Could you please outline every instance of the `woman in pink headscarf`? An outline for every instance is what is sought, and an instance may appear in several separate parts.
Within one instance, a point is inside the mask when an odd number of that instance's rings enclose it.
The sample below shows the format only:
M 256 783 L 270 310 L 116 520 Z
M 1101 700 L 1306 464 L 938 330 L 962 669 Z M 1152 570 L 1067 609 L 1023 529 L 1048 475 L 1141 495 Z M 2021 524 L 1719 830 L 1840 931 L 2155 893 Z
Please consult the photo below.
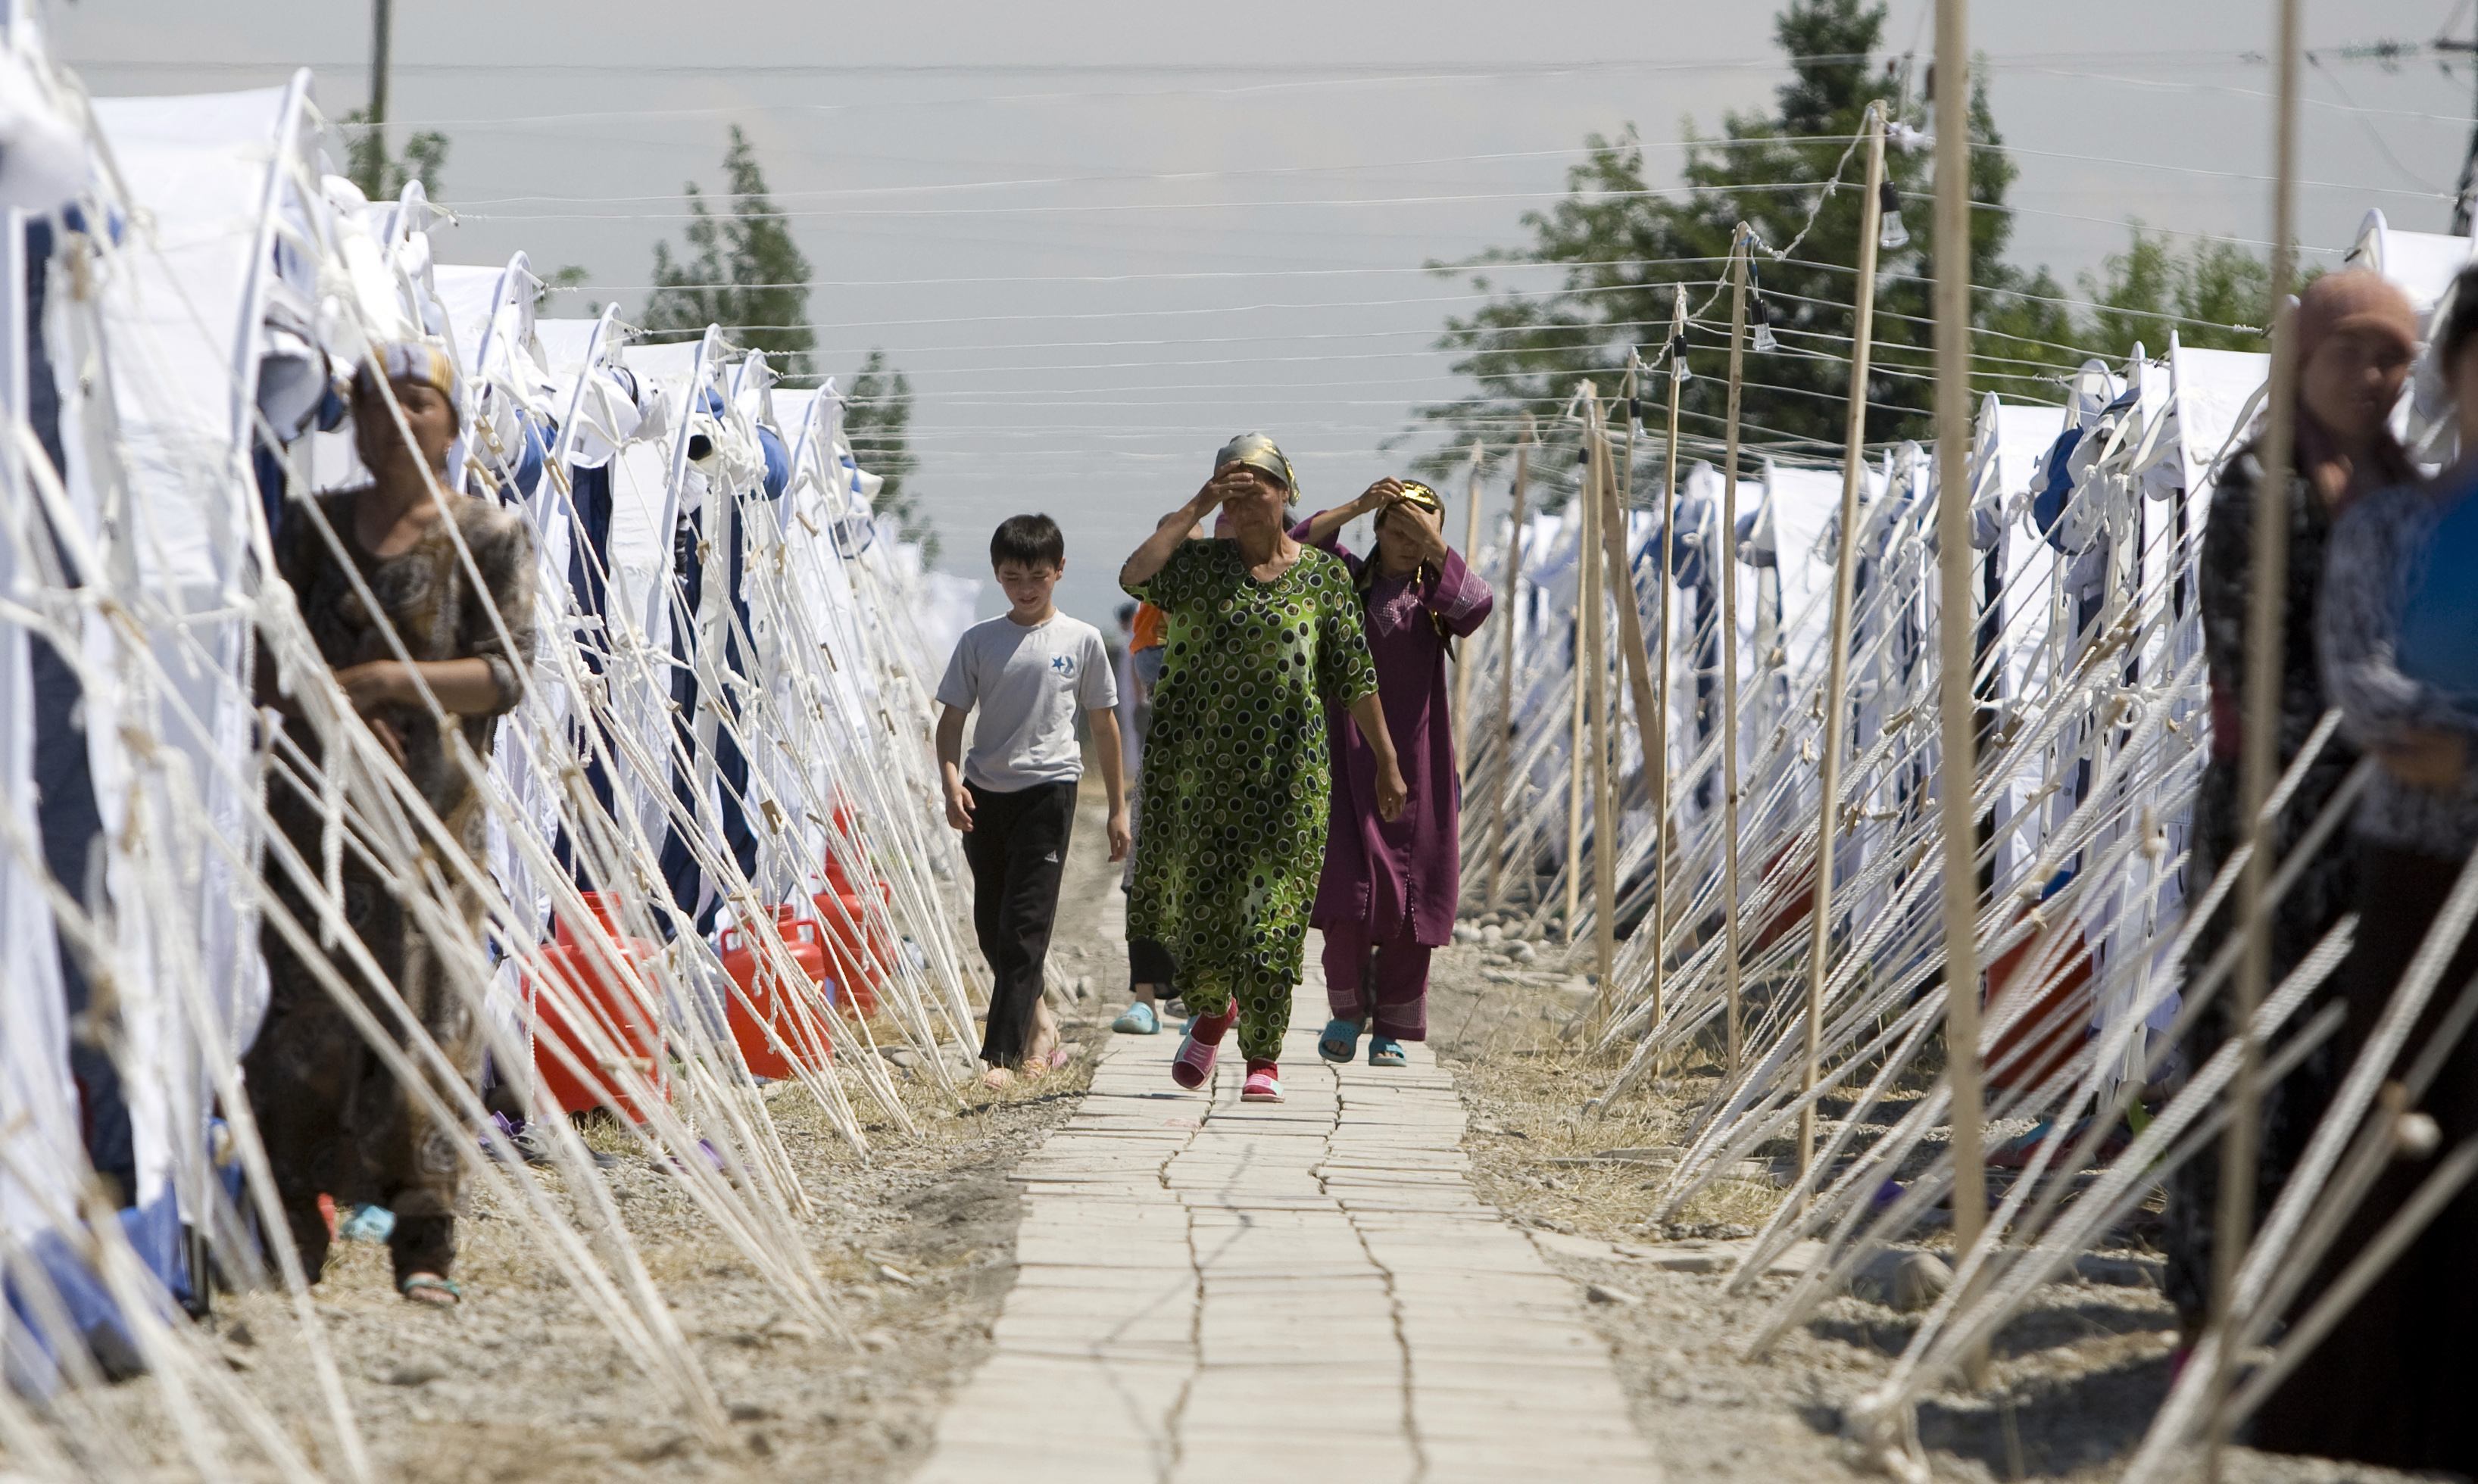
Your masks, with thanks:
M 2352 270 L 2325 276 L 2304 291 L 2292 318 L 2298 366 L 2293 466 L 2278 508 L 2289 527 L 2275 726 L 2278 769 L 2288 768 L 2329 707 L 2314 646 L 2326 545 L 2339 514 L 2361 495 L 2412 479 L 2415 471 L 2388 426 L 2418 346 L 2417 315 L 2402 292 L 2374 272 Z M 2192 890 L 2198 895 L 2244 839 L 2238 794 L 2255 518 L 2263 499 L 2263 468 L 2252 443 L 2229 460 L 2212 492 L 2197 574 L 2213 724 L 2211 759 L 2194 807 Z M 2190 1347 L 2208 1318 L 2219 1173 L 2216 1144 L 2176 1171 L 2166 1217 L 2166 1295 L 2178 1308 L 2182 1343 Z M 2279 905 L 2270 929 L 2271 982 L 2284 978 L 2354 905 L 2352 853 L 2336 832 L 2310 859 Z M 2342 1071 L 2328 1042 L 2264 1094 L 2255 1211 L 2265 1210 L 2298 1159 Z M 2336 735 L 2316 754 L 2275 824 L 2272 858 L 2284 861 L 2321 814 L 2358 760 L 2357 749 Z M 2200 1066 L 2229 1038 L 2225 991 L 2205 1011 L 2187 1047 L 2189 1065 Z M 2237 924 L 2226 904 L 2198 936 L 2187 960 L 2187 983 L 2196 981 Z M 2312 1005 L 2289 1018 L 2291 1026 L 2313 1019 Z

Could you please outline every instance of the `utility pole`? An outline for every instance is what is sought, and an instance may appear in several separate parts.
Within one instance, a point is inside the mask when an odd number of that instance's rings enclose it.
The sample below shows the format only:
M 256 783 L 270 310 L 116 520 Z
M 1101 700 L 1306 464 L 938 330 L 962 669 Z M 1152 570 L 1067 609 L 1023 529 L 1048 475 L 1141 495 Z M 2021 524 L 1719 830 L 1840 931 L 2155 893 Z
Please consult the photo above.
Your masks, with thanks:
M 2473 197 L 2478 197 L 2478 106 L 2473 106 L 2472 135 L 2457 185 L 2451 229 L 2455 236 L 2470 236 L 2473 214 Z M 2473 75 L 2478 75 L 2478 16 L 2473 16 L 2473 35 L 2470 40 L 2439 38 L 2434 44 L 2439 52 L 2466 54 L 2473 62 Z
M 349 141 L 349 173 L 366 195 L 374 200 L 385 194 L 391 156 L 387 145 L 386 126 L 389 115 L 393 0 L 373 0 L 370 91 L 362 133 Z
M 369 120 L 372 130 L 379 134 L 384 148 L 384 127 L 388 116 L 391 63 L 392 0 L 373 0 L 372 70 L 369 110 Z

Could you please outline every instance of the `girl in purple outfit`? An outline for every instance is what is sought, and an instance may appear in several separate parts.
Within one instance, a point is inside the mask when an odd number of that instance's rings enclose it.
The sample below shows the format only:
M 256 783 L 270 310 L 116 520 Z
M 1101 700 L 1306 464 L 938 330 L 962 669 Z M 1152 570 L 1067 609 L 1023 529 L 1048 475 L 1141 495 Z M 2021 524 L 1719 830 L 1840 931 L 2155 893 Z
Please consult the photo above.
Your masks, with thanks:
M 1389 823 L 1377 807 L 1377 760 L 1344 716 L 1328 711 L 1328 736 L 1334 765 L 1327 851 L 1309 921 L 1325 934 L 1324 961 L 1332 1019 L 1319 1039 L 1320 1055 L 1338 1064 L 1353 1060 L 1360 1032 L 1370 1031 L 1370 1065 L 1398 1068 L 1405 1063 L 1400 1042 L 1425 1040 L 1429 952 L 1449 942 L 1459 900 L 1459 782 L 1446 677 L 1452 642 L 1474 633 L 1493 608 L 1492 590 L 1443 541 L 1443 502 L 1426 484 L 1385 479 L 1345 508 L 1319 513 L 1294 530 L 1295 539 L 1331 550 L 1351 568 L 1364 611 L 1366 637 L 1378 677 L 1379 697 L 1408 788 L 1409 804 Z M 1363 559 L 1339 543 L 1338 534 L 1353 517 L 1377 511 L 1377 552 Z

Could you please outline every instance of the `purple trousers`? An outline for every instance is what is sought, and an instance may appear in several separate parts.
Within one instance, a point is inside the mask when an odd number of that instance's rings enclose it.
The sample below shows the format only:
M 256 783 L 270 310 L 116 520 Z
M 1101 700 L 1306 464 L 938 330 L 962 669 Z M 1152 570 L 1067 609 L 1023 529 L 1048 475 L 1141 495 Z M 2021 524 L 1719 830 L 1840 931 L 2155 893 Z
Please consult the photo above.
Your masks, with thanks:
M 1402 1041 L 1424 1041 L 1430 948 L 1415 942 L 1407 915 L 1397 936 L 1379 942 L 1361 924 L 1326 928 L 1322 960 L 1326 971 L 1330 1011 L 1335 1019 L 1356 1021 L 1373 1020 L 1375 1033 Z

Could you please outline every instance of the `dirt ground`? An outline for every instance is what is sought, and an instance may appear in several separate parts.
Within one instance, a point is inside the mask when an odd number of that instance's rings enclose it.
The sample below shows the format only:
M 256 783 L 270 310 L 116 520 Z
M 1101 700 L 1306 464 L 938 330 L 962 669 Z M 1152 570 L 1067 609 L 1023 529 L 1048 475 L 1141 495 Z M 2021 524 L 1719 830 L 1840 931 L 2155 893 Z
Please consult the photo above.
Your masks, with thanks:
M 1430 1043 L 1454 1073 L 1472 1116 L 1468 1145 L 1480 1194 L 1534 1231 L 1555 1267 L 1600 1293 L 1586 1310 L 1611 1347 L 1637 1423 L 1661 1456 L 1670 1484 L 1707 1480 L 1766 1484 L 1884 1477 L 1841 1439 L 1842 1409 L 1884 1375 L 1915 1328 L 1909 1316 L 1853 1295 L 1833 1298 L 1758 1362 L 1745 1354 L 1792 1279 L 1771 1276 L 1744 1298 L 1724 1294 L 1724 1274 L 1666 1270 L 1657 1263 L 1704 1244 L 1747 1235 L 1766 1219 L 1777 1197 L 1759 1170 L 1701 1195 L 1670 1224 L 1655 1226 L 1659 1169 L 1642 1161 L 1682 1141 L 1692 1109 L 1693 1069 L 1663 1088 L 1633 1093 L 1603 1116 L 1588 1104 L 1608 1087 L 1619 1059 L 1582 1052 L 1559 1034 L 1588 1003 L 1589 990 L 1550 952 L 1530 966 L 1475 943 L 1434 955 Z M 2157 1260 L 2139 1221 L 2094 1270 L 2111 1281 L 2051 1284 L 1994 1345 L 1987 1389 L 1936 1395 L 1919 1407 L 1918 1430 L 1936 1479 L 2095 1481 L 2113 1478 L 2139 1442 L 2166 1387 L 2175 1320 L 2157 1287 Z M 2411 1476 L 2237 1450 L 2224 1476 L 2240 1484 L 2337 1484 Z M 1641 1151 L 1617 1162 L 1595 1157 L 1617 1149 Z
M 922 1138 L 908 1141 L 855 1086 L 850 1095 L 872 1143 L 866 1162 L 833 1132 L 808 1094 L 788 1084 L 769 1102 L 796 1166 L 807 1172 L 819 1209 L 807 1234 L 855 1344 L 798 1322 L 689 1201 L 670 1175 L 633 1152 L 607 1175 L 640 1250 L 732 1419 L 732 1446 L 715 1449 L 685 1422 L 669 1391 L 636 1371 L 578 1296 L 484 1195 L 460 1231 L 461 1309 L 437 1313 L 401 1301 L 390 1289 L 384 1247 L 341 1244 L 316 1293 L 377 1478 L 461 1484 L 504 1480 L 898 1479 L 922 1464 L 948 1393 L 979 1364 L 1009 1286 L 1019 1204 L 1006 1172 L 1071 1111 L 1087 1081 L 1081 1057 L 1065 1070 L 997 1095 L 974 1090 L 960 1108 L 919 1072 L 897 1070 Z M 259 1293 L 221 1296 L 208 1323 L 238 1378 L 270 1409 L 316 1465 L 341 1476 L 283 1296 Z M 1117 869 L 1106 863 L 1099 809 L 1089 809 L 1075 838 L 1052 960 L 1052 982 L 1090 981 L 1090 998 L 1064 996 L 1071 1044 L 1102 1039 L 1125 985 L 1125 945 L 1100 939 L 1098 911 Z M 144 1378 L 66 1402 L 61 1419 L 102 1476 L 135 1462 L 168 1478 L 193 1476 L 162 1432 L 164 1397 Z
M 630 1367 L 600 1323 L 485 1196 L 463 1230 L 465 1307 L 443 1314 L 402 1303 L 388 1287 L 383 1248 L 342 1245 L 317 1294 L 378 1477 L 452 1484 L 506 1480 L 904 1479 L 923 1462 L 946 1399 L 987 1353 L 989 1332 L 1010 1287 L 1018 1205 L 1007 1171 L 1074 1108 L 1086 1078 L 1074 1067 L 1041 1083 L 952 1103 L 916 1071 L 900 1082 L 923 1137 L 909 1140 L 857 1093 L 873 1152 L 856 1157 L 796 1087 L 771 1101 L 787 1146 L 820 1200 L 807 1233 L 854 1343 L 796 1321 L 660 1169 L 632 1154 L 609 1177 L 644 1256 L 733 1420 L 731 1445 L 715 1448 L 684 1422 L 668 1391 Z M 1746 1233 L 1770 1207 L 1761 1169 L 1701 1197 L 1673 1223 L 1654 1225 L 1656 1168 L 1599 1156 L 1675 1145 L 1686 1129 L 1693 1072 L 1592 1112 L 1617 1063 L 1560 1037 L 1587 994 L 1552 950 L 1518 963 L 1500 948 L 1469 944 L 1436 954 L 1430 1035 L 1471 1109 L 1470 1152 L 1479 1192 L 1534 1232 L 1555 1266 L 1597 1294 L 1587 1307 L 1668 1480 L 1783 1484 L 1881 1477 L 1840 1437 L 1842 1408 L 1881 1377 L 1912 1330 L 1907 1315 L 1853 1295 L 1833 1299 L 1759 1362 L 1744 1357 L 1787 1278 L 1732 1299 L 1719 1273 L 1666 1270 L 1660 1259 Z M 1996 1344 L 1988 1388 L 1936 1396 L 1919 1409 L 1918 1427 L 1939 1480 L 2089 1480 L 2113 1478 L 2164 1390 L 2173 1325 L 2137 1222 L 2104 1282 L 2058 1284 Z M 1100 936 L 1099 913 L 1116 870 L 1103 860 L 1100 813 L 1088 803 L 1072 851 L 1051 970 L 1074 1044 L 1103 1041 L 1125 986 L 1125 944 Z M 279 1295 L 226 1295 L 209 1322 L 227 1364 L 317 1465 L 333 1472 L 315 1389 Z M 62 1422 L 97 1472 L 195 1477 L 164 1434 L 158 1383 L 144 1378 L 63 1403 Z M 2404 1476 L 2238 1451 L 2226 1476 L 2241 1484 L 2339 1484 Z

